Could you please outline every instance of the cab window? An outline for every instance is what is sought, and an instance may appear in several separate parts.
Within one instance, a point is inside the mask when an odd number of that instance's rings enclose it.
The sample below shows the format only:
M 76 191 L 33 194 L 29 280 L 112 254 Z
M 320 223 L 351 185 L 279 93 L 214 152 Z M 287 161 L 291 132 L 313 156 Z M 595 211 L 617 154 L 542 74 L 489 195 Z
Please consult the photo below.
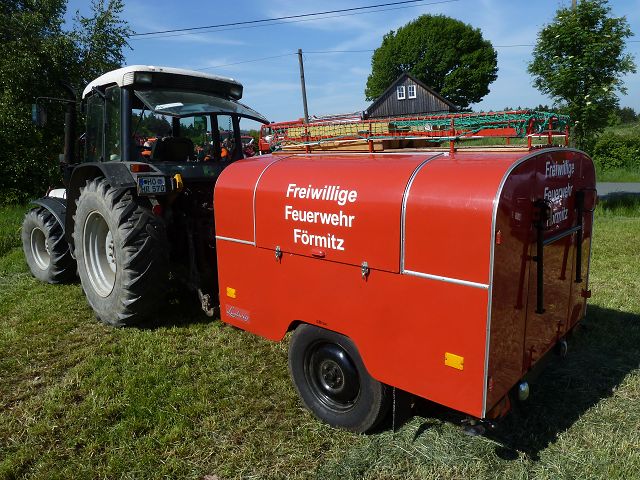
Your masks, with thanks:
M 110 161 L 117 161 L 121 159 L 121 120 L 120 113 L 121 89 L 116 86 L 105 89 L 105 125 L 106 129 L 105 134 L 105 160 Z
M 85 146 L 85 158 L 87 162 L 96 162 L 101 161 L 103 157 L 104 121 L 104 103 L 101 97 L 97 94 L 93 94 L 87 98 L 87 124 Z

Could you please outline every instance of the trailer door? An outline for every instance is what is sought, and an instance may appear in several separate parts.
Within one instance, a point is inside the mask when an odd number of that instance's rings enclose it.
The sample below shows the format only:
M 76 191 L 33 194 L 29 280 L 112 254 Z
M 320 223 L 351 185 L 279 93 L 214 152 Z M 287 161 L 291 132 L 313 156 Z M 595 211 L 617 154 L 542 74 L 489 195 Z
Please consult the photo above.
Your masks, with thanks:
M 554 152 L 538 156 L 535 162 L 534 203 L 532 237 L 529 250 L 529 257 L 532 261 L 529 271 L 529 289 L 523 364 L 526 371 L 563 336 L 570 327 L 569 313 L 573 290 L 580 287 L 576 277 L 576 267 L 587 269 L 576 264 L 577 257 L 576 252 L 578 243 L 583 244 L 584 202 L 584 189 L 581 170 L 581 159 L 570 152 Z

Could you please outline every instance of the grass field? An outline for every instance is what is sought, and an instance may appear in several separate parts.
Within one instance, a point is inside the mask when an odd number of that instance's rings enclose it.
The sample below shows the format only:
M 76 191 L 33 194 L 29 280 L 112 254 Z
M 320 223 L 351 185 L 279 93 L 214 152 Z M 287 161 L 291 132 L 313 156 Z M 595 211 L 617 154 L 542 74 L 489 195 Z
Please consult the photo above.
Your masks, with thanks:
M 174 304 L 162 314 L 161 326 L 151 329 L 111 329 L 95 321 L 78 284 L 55 286 L 39 283 L 29 275 L 19 244 L 20 208 L 0 209 L 0 479 L 165 478 L 276 478 L 363 479 L 495 478 L 514 479 L 638 478 L 640 467 L 640 201 L 601 202 L 597 215 L 591 271 L 592 297 L 584 327 L 574 336 L 567 359 L 552 363 L 534 387 L 528 409 L 507 418 L 490 436 L 467 437 L 459 426 L 457 414 L 420 401 L 397 429 L 364 436 L 334 430 L 316 421 L 301 405 L 287 376 L 286 343 L 274 344 L 208 319 L 190 308 Z

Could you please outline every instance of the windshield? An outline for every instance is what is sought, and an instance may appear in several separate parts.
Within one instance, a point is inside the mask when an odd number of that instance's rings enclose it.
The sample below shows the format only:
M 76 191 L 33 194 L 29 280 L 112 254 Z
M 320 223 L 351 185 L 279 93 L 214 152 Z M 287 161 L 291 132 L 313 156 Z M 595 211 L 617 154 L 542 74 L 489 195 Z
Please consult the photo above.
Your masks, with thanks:
M 164 90 L 136 90 L 135 94 L 145 104 L 147 108 L 156 113 L 180 117 L 202 114 L 235 113 L 242 116 L 254 119 L 258 121 L 268 123 L 267 119 L 257 112 L 249 107 L 239 102 L 222 98 L 213 94 L 199 92 L 195 92 L 166 89 Z

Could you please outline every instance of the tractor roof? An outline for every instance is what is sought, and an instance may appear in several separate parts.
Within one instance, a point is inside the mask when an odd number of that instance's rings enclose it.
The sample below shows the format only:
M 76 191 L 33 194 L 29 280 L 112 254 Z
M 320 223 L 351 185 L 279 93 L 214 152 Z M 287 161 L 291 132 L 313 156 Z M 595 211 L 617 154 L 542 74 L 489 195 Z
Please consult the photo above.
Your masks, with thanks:
M 157 66 L 137 65 L 132 65 L 105 73 L 88 84 L 84 90 L 82 96 L 83 99 L 91 92 L 94 87 L 102 87 L 113 84 L 121 86 L 133 85 L 135 78 L 135 73 L 140 72 L 156 72 L 168 75 L 173 75 L 185 77 L 195 77 L 208 80 L 212 80 L 218 83 L 224 83 L 230 86 L 238 86 L 241 92 L 242 86 L 239 82 L 231 78 L 214 75 L 198 71 L 177 68 Z

